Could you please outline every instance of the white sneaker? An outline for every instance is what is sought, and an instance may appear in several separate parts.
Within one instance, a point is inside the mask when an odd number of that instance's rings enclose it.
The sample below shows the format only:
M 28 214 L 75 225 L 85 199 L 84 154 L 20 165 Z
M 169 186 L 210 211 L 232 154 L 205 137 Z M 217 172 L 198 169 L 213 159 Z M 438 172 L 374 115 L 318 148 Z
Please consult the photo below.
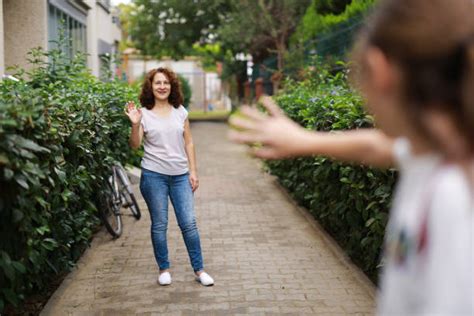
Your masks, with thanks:
M 202 285 L 206 286 L 210 286 L 214 285 L 214 281 L 212 277 L 208 274 L 206 272 L 202 272 L 199 276 L 196 277 L 196 281 L 200 282 Z
M 172 284 L 171 283 L 171 276 L 169 272 L 167 271 L 160 274 L 158 279 L 158 283 L 163 286 Z

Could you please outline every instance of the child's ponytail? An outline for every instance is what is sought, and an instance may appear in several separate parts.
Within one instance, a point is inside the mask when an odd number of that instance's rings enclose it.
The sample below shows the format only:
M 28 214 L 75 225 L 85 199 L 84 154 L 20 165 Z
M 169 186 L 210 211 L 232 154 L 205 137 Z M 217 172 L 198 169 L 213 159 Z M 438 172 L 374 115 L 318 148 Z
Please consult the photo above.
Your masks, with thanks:
M 353 53 L 355 64 L 353 74 L 358 83 L 358 87 L 363 85 L 367 68 L 364 57 L 368 47 L 373 46 L 378 48 L 395 64 L 399 67 L 401 76 L 400 102 L 413 126 L 436 146 L 440 146 L 440 140 L 425 124 L 426 113 L 436 110 L 450 117 L 464 143 L 468 145 L 469 154 L 474 156 L 474 0 L 385 0 L 380 2 L 365 28 L 361 32 Z

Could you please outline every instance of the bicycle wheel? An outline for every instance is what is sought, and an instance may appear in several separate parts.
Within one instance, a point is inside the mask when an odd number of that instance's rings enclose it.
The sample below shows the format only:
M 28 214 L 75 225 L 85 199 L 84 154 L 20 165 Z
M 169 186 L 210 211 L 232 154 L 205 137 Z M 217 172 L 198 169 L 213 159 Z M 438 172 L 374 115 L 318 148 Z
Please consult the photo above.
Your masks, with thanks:
M 107 230 L 114 238 L 118 238 L 122 233 L 122 222 L 120 210 L 120 201 L 118 204 L 116 201 L 117 199 L 114 192 L 111 186 L 107 181 L 106 190 L 102 195 L 101 200 L 101 204 L 99 210 L 100 217 L 103 223 Z
M 124 202 L 125 202 L 123 206 L 130 208 L 133 216 L 138 220 L 141 218 L 141 212 L 134 194 L 129 180 L 125 170 L 121 165 L 116 165 L 119 181 L 119 190 L 123 198 Z

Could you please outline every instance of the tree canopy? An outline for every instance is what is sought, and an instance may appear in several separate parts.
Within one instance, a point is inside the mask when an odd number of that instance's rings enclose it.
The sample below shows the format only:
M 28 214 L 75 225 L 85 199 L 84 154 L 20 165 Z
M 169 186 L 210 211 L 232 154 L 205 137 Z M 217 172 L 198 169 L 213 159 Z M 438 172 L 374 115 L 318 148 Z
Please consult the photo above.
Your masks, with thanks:
M 220 24 L 223 17 L 230 8 L 230 0 L 199 0 L 193 1 L 171 0 L 158 1 L 148 0 L 135 0 L 133 4 L 133 10 L 130 16 L 130 34 L 136 48 L 142 51 L 143 54 L 157 57 L 166 56 L 170 56 L 176 59 L 180 58 L 193 52 L 193 46 L 196 42 L 201 43 L 212 43 L 215 37 L 216 29 Z
M 218 43 L 221 48 L 217 51 L 213 49 L 216 58 L 224 59 L 229 51 L 234 56 L 240 53 L 250 53 L 255 60 L 260 60 L 272 54 L 277 54 L 279 62 L 279 68 L 283 67 L 283 56 L 287 49 L 289 37 L 296 27 L 300 18 L 305 11 L 311 0 L 242 0 L 238 1 L 224 0 L 197 0 L 193 1 L 171 0 L 156 1 L 148 0 L 135 0 L 134 7 L 130 15 L 130 34 L 135 45 L 143 54 L 157 57 L 168 56 L 177 59 L 187 55 L 199 53 L 196 49 L 196 42 L 201 46 Z
M 233 5 L 233 10 L 226 16 L 226 20 L 219 30 L 219 38 L 223 43 L 249 53 L 253 56 L 254 61 L 258 62 L 272 54 L 276 54 L 278 59 L 278 68 L 280 71 L 283 67 L 283 57 L 286 52 L 289 38 L 295 29 L 300 18 L 305 12 L 310 0 L 242 0 L 236 1 Z
M 366 11 L 373 5 L 374 0 L 194 0 L 134 0 L 129 9 L 125 10 L 128 32 L 135 48 L 139 49 L 143 55 L 155 58 L 166 56 L 176 59 L 191 55 L 200 56 L 206 69 L 215 69 L 215 61 L 224 62 L 224 73 L 244 73 L 246 56 L 251 55 L 254 63 L 259 63 L 271 57 L 275 59 L 275 65 L 271 70 L 282 72 L 285 67 L 298 68 L 304 61 L 308 45 L 315 45 L 317 37 L 328 32 Z M 328 43 L 332 45 L 340 45 L 337 43 Z

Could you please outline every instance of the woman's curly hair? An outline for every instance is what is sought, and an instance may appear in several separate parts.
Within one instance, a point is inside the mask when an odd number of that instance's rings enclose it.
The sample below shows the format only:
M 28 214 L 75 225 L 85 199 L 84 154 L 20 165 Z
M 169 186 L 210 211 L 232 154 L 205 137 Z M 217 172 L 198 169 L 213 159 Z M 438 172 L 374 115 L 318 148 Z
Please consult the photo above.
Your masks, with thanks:
M 176 74 L 171 70 L 167 68 L 160 67 L 160 68 L 153 69 L 146 74 L 142 87 L 141 93 L 139 99 L 142 106 L 150 110 L 154 107 L 155 103 L 155 98 L 153 92 L 152 84 L 154 76 L 158 73 L 163 73 L 168 79 L 171 85 L 171 89 L 170 94 L 168 98 L 168 102 L 177 109 L 183 102 L 183 93 L 182 93 L 180 81 Z

